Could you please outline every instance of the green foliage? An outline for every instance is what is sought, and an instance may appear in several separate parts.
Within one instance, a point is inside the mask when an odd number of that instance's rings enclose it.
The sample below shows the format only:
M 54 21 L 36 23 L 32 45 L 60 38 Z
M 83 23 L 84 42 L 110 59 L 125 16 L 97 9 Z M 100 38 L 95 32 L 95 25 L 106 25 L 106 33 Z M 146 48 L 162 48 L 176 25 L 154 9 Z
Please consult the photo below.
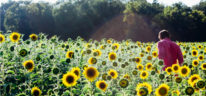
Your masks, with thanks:
M 201 41 L 205 39 L 203 35 L 200 36 L 201 32 L 205 32 L 206 18 L 206 1 L 201 1 L 199 4 L 192 7 L 189 7 L 180 2 L 181 3 L 176 3 L 171 6 L 165 6 L 158 3 L 157 0 L 154 0 L 153 3 L 149 3 L 145 0 L 130 0 L 125 2 L 125 0 L 78 0 L 74 1 L 70 0 L 66 2 L 63 0 L 53 4 L 45 3 L 41 2 L 37 3 L 31 3 L 31 1 L 22 1 L 14 2 L 14 1 L 3 4 L 0 8 L 1 15 L 0 20 L 1 30 L 5 31 L 6 30 L 16 31 L 25 34 L 25 37 L 28 37 L 28 34 L 44 32 L 44 33 L 48 34 L 48 37 L 55 35 L 61 36 L 61 39 L 66 40 L 69 36 L 73 39 L 77 38 L 78 35 L 88 40 L 92 34 L 96 31 L 96 29 L 104 23 L 110 20 L 114 17 L 124 13 L 124 21 L 127 21 L 127 18 L 132 15 L 137 15 L 146 21 L 146 22 L 154 32 L 158 32 L 161 29 L 168 29 L 172 34 L 174 39 L 186 41 L 191 40 Z
M 5 18 L 3 18 L 5 30 L 17 31 L 21 33 L 24 33 L 27 38 L 28 34 L 35 33 L 43 32 L 48 34 L 49 36 L 57 34 L 63 39 L 65 40 L 69 37 L 68 36 L 74 39 L 78 36 L 85 37 L 83 38 L 88 38 L 92 32 L 95 27 L 109 20 L 115 16 L 121 13 L 124 9 L 124 5 L 121 1 L 117 0 L 78 0 L 80 1 L 71 2 L 73 1 L 65 2 L 59 2 L 53 5 L 51 5 L 48 3 L 33 3 L 24 1 L 14 2 L 10 2 L 5 4 L 0 8 L 6 8 L 5 12 L 6 13 L 0 12 L 4 14 Z

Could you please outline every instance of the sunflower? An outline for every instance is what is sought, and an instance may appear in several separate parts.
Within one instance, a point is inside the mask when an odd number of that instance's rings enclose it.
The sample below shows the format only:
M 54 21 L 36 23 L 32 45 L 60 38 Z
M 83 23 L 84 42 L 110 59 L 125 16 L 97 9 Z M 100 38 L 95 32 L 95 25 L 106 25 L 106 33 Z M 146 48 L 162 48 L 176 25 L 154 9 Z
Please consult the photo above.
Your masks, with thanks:
M 202 70 L 206 70 L 206 63 L 202 63 L 204 64 L 201 64 L 201 68 Z
M 2 34 L 0 34 L 0 43 L 4 42 L 5 40 L 5 36 Z
M 35 34 L 32 34 L 28 36 L 30 37 L 32 41 L 36 41 L 38 38 L 39 37 Z
M 164 70 L 166 71 L 168 75 L 171 75 L 173 70 L 172 71 L 172 67 L 168 67 Z
M 202 81 L 204 80 L 199 80 L 196 84 L 197 87 L 201 89 L 205 89 L 204 88 L 206 84 L 206 82 Z
M 140 92 L 141 90 L 139 89 L 144 88 L 146 88 L 148 92 L 149 95 L 152 91 L 152 87 L 149 83 L 145 82 L 143 83 L 141 83 L 136 86 L 137 95 L 140 96 L 144 96 L 140 94 L 142 93 Z
M 87 49 L 86 52 L 86 54 L 91 54 L 92 51 L 89 49 Z
M 198 58 L 199 61 L 203 61 L 204 59 L 204 55 L 200 55 Z
M 52 69 L 53 74 L 57 75 L 59 72 L 60 71 L 59 68 L 55 67 L 54 66 L 53 71 Z
M 101 44 L 100 49 L 105 49 L 104 45 L 102 45 Z
M 138 54 L 141 56 L 139 57 L 144 57 L 144 54 L 142 53 Z
M 19 56 L 25 57 L 27 54 L 27 50 L 25 49 L 21 49 L 19 53 L 21 55 Z
M 196 87 L 196 84 L 194 88 L 196 93 L 199 93 L 200 89 Z
M 204 50 L 205 54 L 206 52 L 206 47 Z
M 138 72 L 135 70 L 133 70 L 132 73 L 133 75 L 137 75 Z
M 112 49 L 114 50 L 118 50 L 119 48 L 119 44 L 118 43 L 114 43 L 113 45 L 112 43 Z
M 109 74 L 107 77 L 107 80 L 111 80 L 112 78 Z
M 152 69 L 152 63 L 147 63 L 146 65 L 146 69 L 147 71 L 151 71 Z
M 63 75 L 62 82 L 66 87 L 71 87 L 76 85 L 77 83 L 77 78 L 78 78 L 75 74 L 71 72 L 67 72 L 67 73 Z
M 101 54 L 102 54 L 100 50 L 96 49 L 94 50 L 93 51 L 93 55 L 96 56 L 101 56 Z
M 181 83 L 182 82 L 182 78 L 180 77 L 175 77 L 175 82 L 177 83 Z
M 127 74 L 126 74 L 122 77 L 129 80 L 130 80 L 130 76 Z
M 116 70 L 112 69 L 111 68 L 108 72 L 109 75 L 112 76 L 113 79 L 116 79 L 118 76 L 118 72 Z
M 27 62 L 26 60 L 23 64 L 24 67 L 30 72 L 34 71 L 33 70 L 35 65 L 34 64 L 33 60 L 28 60 Z
M 176 90 L 172 91 L 172 96 L 179 96 L 180 94 L 179 90 Z
M 198 48 L 201 49 L 204 47 L 202 45 L 198 45 Z
M 194 93 L 194 89 L 192 87 L 188 87 L 185 89 L 185 93 L 190 96 Z
M 155 92 L 156 96 L 167 96 L 170 88 L 167 84 L 161 84 L 156 90 Z
M 125 88 L 129 85 L 129 81 L 126 79 L 121 79 L 119 82 L 119 84 L 121 88 Z
M 74 52 L 72 51 L 67 51 L 66 56 L 66 58 L 73 58 L 74 56 Z
M 113 62 L 113 66 L 116 67 L 118 66 L 118 63 L 117 62 Z
M 142 42 L 138 41 L 136 42 L 139 47 L 141 44 L 141 43 Z
M 180 75 L 183 77 L 184 77 L 188 76 L 190 72 L 190 68 L 186 66 L 182 66 L 179 71 Z
M 198 60 L 193 60 L 192 63 L 193 66 L 196 67 L 198 66 L 199 62 Z
M 193 75 L 189 77 L 188 82 L 191 86 L 194 86 L 198 80 L 201 80 L 201 77 L 197 74 L 193 74 Z
M 158 56 L 158 52 L 157 51 L 153 51 L 152 54 L 152 55 L 154 58 Z
M 116 53 L 112 52 L 110 52 L 108 58 L 109 56 L 109 60 L 112 61 L 116 59 L 117 58 Z
M 97 59 L 95 57 L 91 57 L 88 61 L 89 64 L 96 64 L 97 63 Z
M 87 48 L 91 48 L 93 46 L 89 43 L 86 43 L 85 46 Z
M 139 88 L 141 89 L 137 90 L 137 95 L 140 96 L 147 96 L 148 94 L 148 90 L 147 89 L 143 87 L 144 88 Z
M 147 56 L 147 60 L 152 60 L 152 56 Z
M 10 36 L 11 41 L 14 42 L 18 42 L 20 38 L 21 35 L 17 32 L 13 32 Z
M 99 76 L 99 74 L 98 70 L 94 67 L 87 67 L 84 71 L 83 73 L 85 77 L 86 78 L 90 81 L 92 82 L 93 81 Z
M 105 92 L 107 88 L 108 85 L 107 84 L 104 80 L 101 80 L 96 82 L 96 87 L 104 91 Z
M 109 43 L 113 42 L 111 40 L 107 40 L 107 43 L 111 44 Z
M 192 50 L 192 56 L 195 57 L 198 55 L 198 51 L 196 50 Z
M 83 65 L 83 66 L 84 71 L 87 67 L 88 69 L 88 65 Z
M 142 79 L 146 79 L 148 76 L 149 75 L 147 71 L 142 71 L 140 74 L 140 78 Z
M 174 73 L 178 73 L 180 68 L 179 64 L 173 64 L 172 67 L 172 69 Z
M 79 67 L 75 67 L 73 68 L 72 68 L 71 72 L 75 74 L 77 77 L 78 80 L 80 77 L 80 72 L 81 72 Z
M 107 79 L 107 73 L 103 73 L 105 74 L 102 74 L 102 79 L 105 80 Z
M 41 91 L 38 87 L 33 87 L 31 91 L 32 96 L 40 96 L 42 92 Z
M 150 52 L 151 50 L 151 46 L 147 46 L 146 48 L 146 52 Z
M 138 70 L 141 71 L 143 70 L 144 66 L 142 64 L 138 64 L 137 67 Z
M 138 64 L 142 63 L 141 62 L 141 58 L 139 57 L 135 57 L 135 62 Z

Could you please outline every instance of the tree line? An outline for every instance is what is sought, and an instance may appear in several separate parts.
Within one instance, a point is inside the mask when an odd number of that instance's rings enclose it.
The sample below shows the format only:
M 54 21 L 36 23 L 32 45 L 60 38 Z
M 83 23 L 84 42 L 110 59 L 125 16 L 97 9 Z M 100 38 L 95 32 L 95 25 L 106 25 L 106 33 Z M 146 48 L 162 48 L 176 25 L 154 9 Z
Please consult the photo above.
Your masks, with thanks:
M 69 37 L 75 39 L 78 35 L 87 40 L 90 39 L 90 35 L 94 33 L 96 28 L 97 28 L 114 17 L 120 14 L 124 14 L 123 22 L 127 21 L 130 15 L 136 14 L 140 16 L 147 21 L 154 33 L 158 33 L 157 27 L 160 29 L 168 29 L 176 40 L 183 41 L 206 41 L 205 36 L 206 16 L 206 1 L 202 1 L 197 5 L 189 7 L 180 2 L 176 3 L 171 6 L 165 6 L 160 4 L 155 0 L 151 3 L 149 3 L 145 0 L 70 0 L 68 1 L 60 0 L 54 4 L 46 3 L 44 2 L 32 3 L 32 1 L 12 1 L 4 3 L 0 6 L 0 11 L 1 17 L 0 19 L 1 23 L 0 27 L 2 32 L 6 32 L 7 30 L 16 31 L 25 34 L 24 39 L 27 39 L 28 35 L 32 33 L 38 33 L 42 32 L 50 36 L 56 35 L 65 41 Z

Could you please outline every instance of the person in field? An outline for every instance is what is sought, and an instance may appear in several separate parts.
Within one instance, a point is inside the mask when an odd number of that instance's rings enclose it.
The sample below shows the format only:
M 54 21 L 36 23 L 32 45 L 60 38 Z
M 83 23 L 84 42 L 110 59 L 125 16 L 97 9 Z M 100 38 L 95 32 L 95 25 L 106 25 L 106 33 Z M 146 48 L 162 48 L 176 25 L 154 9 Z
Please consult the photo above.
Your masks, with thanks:
M 168 31 L 166 30 L 161 30 L 159 33 L 158 38 L 161 40 L 159 41 L 158 42 L 158 58 L 163 60 L 164 62 L 164 66 L 162 70 L 166 71 L 165 70 L 165 68 L 170 67 L 174 64 L 180 63 L 178 64 L 181 66 L 183 62 L 183 57 L 180 47 L 174 42 L 170 40 L 170 35 Z

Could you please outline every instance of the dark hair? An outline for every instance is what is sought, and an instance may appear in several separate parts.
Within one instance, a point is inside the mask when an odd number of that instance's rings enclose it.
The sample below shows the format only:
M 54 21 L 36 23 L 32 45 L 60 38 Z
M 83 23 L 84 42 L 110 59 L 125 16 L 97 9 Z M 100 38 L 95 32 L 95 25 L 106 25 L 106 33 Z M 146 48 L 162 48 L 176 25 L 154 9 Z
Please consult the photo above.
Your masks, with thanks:
M 170 38 L 170 35 L 168 31 L 166 30 L 161 30 L 159 33 L 159 38 L 162 39 L 166 38 Z

